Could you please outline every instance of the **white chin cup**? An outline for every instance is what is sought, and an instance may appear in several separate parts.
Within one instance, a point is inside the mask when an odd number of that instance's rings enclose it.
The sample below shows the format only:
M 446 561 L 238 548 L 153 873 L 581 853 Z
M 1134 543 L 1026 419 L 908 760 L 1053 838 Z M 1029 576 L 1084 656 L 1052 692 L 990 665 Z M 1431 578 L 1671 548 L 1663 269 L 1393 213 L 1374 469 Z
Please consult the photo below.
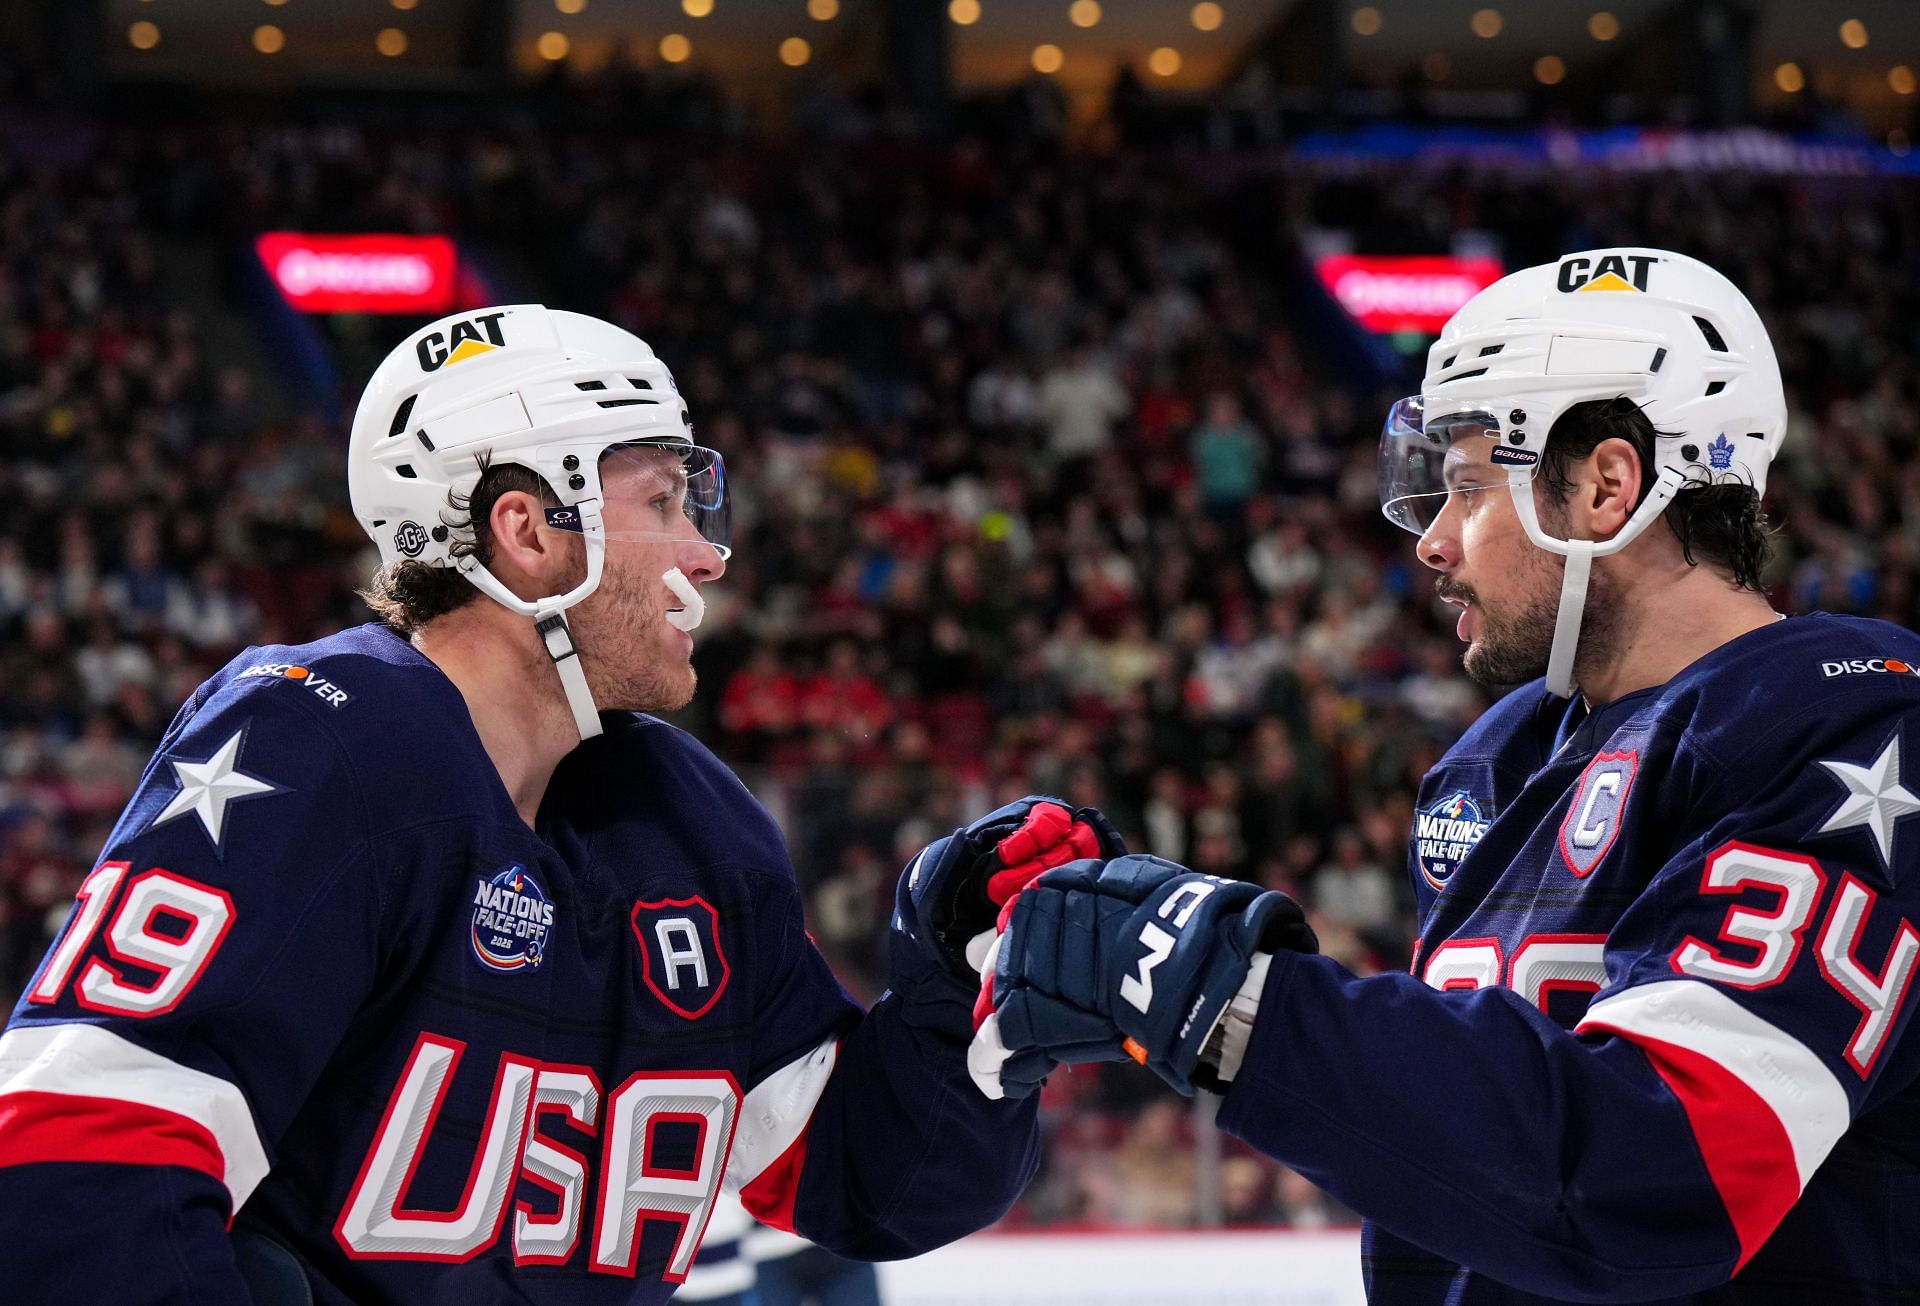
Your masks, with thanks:
M 690 632 L 700 625 L 704 615 L 705 603 L 701 595 L 680 569 L 676 567 L 664 573 L 661 579 L 684 605 L 680 611 L 670 611 L 665 614 L 667 622 L 682 631 Z

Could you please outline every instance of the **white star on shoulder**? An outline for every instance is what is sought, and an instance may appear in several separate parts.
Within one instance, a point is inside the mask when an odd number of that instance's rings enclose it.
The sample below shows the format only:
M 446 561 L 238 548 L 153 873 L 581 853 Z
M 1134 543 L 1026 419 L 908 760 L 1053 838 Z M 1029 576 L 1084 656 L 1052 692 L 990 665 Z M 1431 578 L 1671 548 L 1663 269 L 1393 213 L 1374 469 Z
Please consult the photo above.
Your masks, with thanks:
M 1897 729 L 1877 758 L 1869 765 L 1822 759 L 1819 764 L 1829 770 L 1848 790 L 1847 796 L 1818 832 L 1827 833 L 1863 826 L 1870 831 L 1885 864 L 1891 868 L 1897 821 L 1920 810 L 1920 798 L 1901 784 L 1900 736 Z
M 149 828 L 154 828 L 191 812 L 199 818 L 216 850 L 220 849 L 229 805 L 236 801 L 282 792 L 282 787 L 237 770 L 237 761 L 246 733 L 244 727 L 231 737 L 205 762 L 194 762 L 169 759 L 181 788 L 168 805 L 154 819 Z

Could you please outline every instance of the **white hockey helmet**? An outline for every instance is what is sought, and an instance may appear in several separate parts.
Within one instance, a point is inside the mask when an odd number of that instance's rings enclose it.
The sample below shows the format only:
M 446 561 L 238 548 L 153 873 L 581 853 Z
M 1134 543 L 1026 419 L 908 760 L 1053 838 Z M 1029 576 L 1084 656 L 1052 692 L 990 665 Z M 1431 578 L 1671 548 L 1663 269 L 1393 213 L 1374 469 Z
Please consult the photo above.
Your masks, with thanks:
M 356 411 L 349 443 L 349 484 L 353 511 L 388 565 L 405 561 L 455 568 L 494 601 L 532 619 L 557 667 L 583 739 L 601 730 L 562 613 L 592 593 L 602 577 L 606 539 L 602 474 L 605 460 L 671 449 L 686 477 L 685 511 L 703 537 L 726 557 L 729 501 L 720 455 L 693 443 L 688 411 L 667 368 L 642 339 L 599 319 L 536 305 L 512 305 L 447 316 L 415 332 L 389 354 L 371 377 Z M 484 465 L 519 464 L 542 476 L 560 505 L 546 509 L 547 526 L 580 534 L 585 544 L 586 576 L 570 591 L 529 601 L 514 594 L 460 544 L 472 545 L 473 532 L 453 503 L 474 490 Z M 703 605 L 697 592 L 676 567 L 664 579 L 686 606 L 672 618 L 685 630 L 697 625 Z
M 1622 550 L 1662 513 L 1677 493 L 1714 484 L 1742 484 L 1763 495 L 1770 463 L 1785 434 L 1786 406 L 1778 362 L 1757 310 L 1724 275 L 1688 256 L 1646 247 L 1584 251 L 1510 274 L 1483 290 L 1453 315 L 1430 350 L 1421 393 L 1395 403 L 1383 432 L 1379 468 L 1380 499 L 1387 518 L 1418 535 L 1426 531 L 1448 500 L 1447 468 L 1476 460 L 1503 469 L 1521 521 L 1534 545 L 1566 556 L 1567 565 L 1546 683 L 1558 695 L 1573 693 L 1572 668 L 1592 558 Z M 1634 401 L 1654 425 L 1653 482 L 1636 512 L 1611 540 L 1562 540 L 1541 530 L 1530 486 L 1555 420 L 1576 404 L 1619 398 Z

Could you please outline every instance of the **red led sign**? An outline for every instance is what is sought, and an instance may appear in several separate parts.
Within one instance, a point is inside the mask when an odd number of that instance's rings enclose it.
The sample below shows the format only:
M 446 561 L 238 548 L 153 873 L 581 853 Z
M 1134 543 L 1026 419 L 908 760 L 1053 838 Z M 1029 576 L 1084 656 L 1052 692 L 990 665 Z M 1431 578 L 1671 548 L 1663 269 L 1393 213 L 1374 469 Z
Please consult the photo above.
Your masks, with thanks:
M 457 307 L 458 259 L 454 240 L 441 236 L 377 235 L 312 235 L 290 232 L 269 232 L 256 239 L 256 251 L 276 285 L 292 306 L 306 312 L 401 313 L 438 316 Z
M 1347 312 L 1369 329 L 1381 333 L 1407 331 L 1436 334 L 1467 299 L 1505 274 L 1499 260 L 1484 257 L 1462 258 L 1447 256 L 1358 256 L 1338 255 L 1321 258 L 1315 266 L 1320 279 Z

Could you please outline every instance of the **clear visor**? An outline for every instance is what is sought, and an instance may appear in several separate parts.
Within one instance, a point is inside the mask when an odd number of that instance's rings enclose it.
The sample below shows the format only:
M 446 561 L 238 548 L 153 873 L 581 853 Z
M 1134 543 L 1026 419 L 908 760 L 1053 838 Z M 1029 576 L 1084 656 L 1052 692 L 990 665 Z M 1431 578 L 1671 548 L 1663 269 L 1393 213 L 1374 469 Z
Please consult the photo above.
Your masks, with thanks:
M 611 447 L 601 454 L 599 468 L 603 497 L 602 515 L 605 539 L 662 542 L 699 537 L 715 548 L 723 560 L 731 555 L 730 500 L 723 459 L 716 451 L 696 445 L 672 443 L 636 443 Z M 548 525 L 568 529 L 567 522 L 554 520 L 556 513 L 571 513 L 565 508 L 548 511 Z
M 1388 519 L 1411 533 L 1424 535 L 1455 495 L 1531 481 L 1537 454 L 1504 446 L 1500 421 L 1491 411 L 1463 411 L 1427 419 L 1422 395 L 1400 399 L 1392 408 L 1382 433 L 1378 465 L 1378 483 L 1381 508 Z

